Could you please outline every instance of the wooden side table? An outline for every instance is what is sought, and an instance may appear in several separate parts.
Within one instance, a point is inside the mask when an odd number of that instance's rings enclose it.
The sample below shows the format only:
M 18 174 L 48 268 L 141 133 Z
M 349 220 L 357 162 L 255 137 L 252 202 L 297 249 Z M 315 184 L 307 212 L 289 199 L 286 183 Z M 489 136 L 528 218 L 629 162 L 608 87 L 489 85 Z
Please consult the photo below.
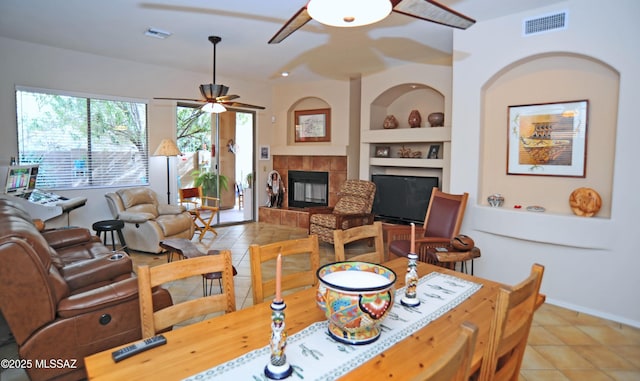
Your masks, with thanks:
M 159 245 L 167 251 L 167 262 L 172 262 L 174 253 L 178 255 L 179 259 L 190 258 L 206 255 L 216 255 L 220 253 L 220 250 L 210 250 L 206 253 L 201 252 L 193 242 L 186 239 L 178 238 L 172 238 L 161 241 Z M 222 285 L 221 280 L 222 276 L 222 272 L 210 273 L 202 274 L 203 282 L 203 295 L 206 296 L 211 294 L 213 281 L 217 279 L 218 280 L 221 292 L 222 292 Z M 232 265 L 233 276 L 237 275 L 237 269 Z
M 467 261 L 471 260 L 471 276 L 474 272 L 473 265 L 473 260 L 480 257 L 481 253 L 479 248 L 475 247 L 467 251 L 451 251 L 447 250 L 443 251 L 432 248 L 428 249 L 427 252 L 429 262 L 437 265 L 449 268 L 455 271 L 456 264 L 460 262 L 460 272 L 468 273 Z

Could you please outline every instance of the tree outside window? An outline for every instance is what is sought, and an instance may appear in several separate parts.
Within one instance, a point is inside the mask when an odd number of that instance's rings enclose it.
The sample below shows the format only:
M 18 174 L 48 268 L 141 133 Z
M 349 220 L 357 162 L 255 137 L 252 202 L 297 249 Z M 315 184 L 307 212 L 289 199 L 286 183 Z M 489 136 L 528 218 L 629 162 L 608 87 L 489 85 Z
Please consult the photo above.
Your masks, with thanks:
M 16 94 L 17 114 L 19 164 L 40 164 L 37 187 L 41 189 L 64 189 L 98 187 L 148 185 L 148 161 L 146 104 L 141 102 L 96 99 L 29 90 L 18 90 Z

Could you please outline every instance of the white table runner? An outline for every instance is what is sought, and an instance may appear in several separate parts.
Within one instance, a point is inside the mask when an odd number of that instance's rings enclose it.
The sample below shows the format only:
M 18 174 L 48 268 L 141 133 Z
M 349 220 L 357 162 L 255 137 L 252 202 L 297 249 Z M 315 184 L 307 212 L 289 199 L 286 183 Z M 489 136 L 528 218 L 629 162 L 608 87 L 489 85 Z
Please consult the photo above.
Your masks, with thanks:
M 449 275 L 433 272 L 419 279 L 417 294 L 422 303 L 414 309 L 400 305 L 400 299 L 404 294 L 405 288 L 397 289 L 395 297 L 395 304 L 381 325 L 381 337 L 373 343 L 365 345 L 349 345 L 338 342 L 328 335 L 327 321 L 315 323 L 288 338 L 286 350 L 287 359 L 294 371 L 288 380 L 334 380 L 359 366 L 433 321 L 461 303 L 482 287 L 482 285 Z M 217 380 L 242 380 L 269 381 L 262 371 L 269 361 L 270 350 L 268 346 L 252 351 L 242 356 L 185 379 L 184 381 Z M 265 321 L 271 316 L 264 316 Z

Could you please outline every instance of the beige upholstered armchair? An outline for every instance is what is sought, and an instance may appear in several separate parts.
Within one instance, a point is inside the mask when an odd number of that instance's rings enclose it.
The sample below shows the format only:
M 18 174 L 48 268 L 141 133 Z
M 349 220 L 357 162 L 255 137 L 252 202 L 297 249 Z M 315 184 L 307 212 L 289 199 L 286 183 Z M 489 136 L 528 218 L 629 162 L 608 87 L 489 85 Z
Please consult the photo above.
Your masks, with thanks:
M 316 234 L 322 241 L 333 244 L 334 242 L 334 235 L 333 231 L 337 229 L 348 229 L 352 227 L 364 225 L 373 223 L 374 216 L 371 212 L 376 190 L 376 186 L 373 182 L 364 180 L 347 180 L 342 186 L 338 194 L 339 199 L 333 208 L 309 208 L 309 234 Z
M 134 250 L 153 253 L 158 253 L 162 251 L 159 242 L 169 238 L 180 238 L 191 239 L 195 229 L 192 218 L 183 206 L 163 204 L 159 204 L 156 193 L 148 188 L 139 187 L 123 189 L 105 195 L 114 218 L 121 220 L 125 223 L 123 232 L 127 246 Z

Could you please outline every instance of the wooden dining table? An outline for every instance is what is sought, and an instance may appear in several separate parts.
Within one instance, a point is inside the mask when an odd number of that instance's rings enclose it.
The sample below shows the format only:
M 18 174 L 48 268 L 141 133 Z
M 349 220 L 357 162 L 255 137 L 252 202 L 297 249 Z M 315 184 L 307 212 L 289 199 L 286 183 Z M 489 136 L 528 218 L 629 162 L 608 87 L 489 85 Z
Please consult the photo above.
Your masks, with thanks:
M 154 379 L 179 380 L 192 376 L 245 354 L 268 345 L 271 332 L 271 315 L 270 302 L 265 302 L 241 310 L 205 320 L 164 333 L 168 343 L 115 363 L 110 353 L 118 347 L 86 357 L 85 362 L 88 378 L 92 380 L 149 380 Z M 479 328 L 478 338 L 472 362 L 472 371 L 479 369 L 488 335 L 489 328 L 500 283 L 420 262 L 417 267 L 419 275 L 423 276 L 435 271 L 456 276 L 483 285 L 480 289 L 459 305 L 340 378 L 340 380 L 406 379 L 432 364 L 441 352 L 442 345 L 446 346 L 453 343 L 458 334 L 461 323 L 469 320 Z M 313 323 L 326 320 L 324 313 L 315 304 L 315 288 L 309 288 L 285 296 L 286 310 L 286 327 L 288 334 L 292 335 Z M 383 263 L 398 274 L 396 288 L 403 287 L 407 264 L 407 259 L 399 258 Z

